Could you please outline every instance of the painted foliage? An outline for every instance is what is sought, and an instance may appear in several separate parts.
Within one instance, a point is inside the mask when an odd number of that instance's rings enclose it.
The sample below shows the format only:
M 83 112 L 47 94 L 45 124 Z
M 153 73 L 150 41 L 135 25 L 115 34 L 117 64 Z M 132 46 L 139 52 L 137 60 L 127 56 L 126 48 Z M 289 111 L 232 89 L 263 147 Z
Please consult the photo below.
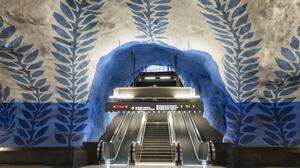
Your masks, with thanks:
M 89 86 L 87 81 L 88 77 L 88 68 L 90 61 L 88 57 L 89 52 L 94 48 L 94 42 L 97 40 L 96 35 L 100 29 L 97 28 L 98 24 L 97 16 L 101 14 L 100 11 L 104 3 L 100 0 L 84 0 L 80 1 L 74 0 L 67 0 L 60 3 L 60 12 L 54 12 L 53 16 L 57 24 L 52 26 L 52 29 L 56 32 L 55 41 L 53 44 L 54 49 L 52 53 L 56 60 L 56 69 L 57 75 L 55 78 L 58 85 L 56 86 L 58 93 L 60 96 L 57 101 L 60 105 L 58 109 L 59 112 L 56 116 L 57 122 L 55 122 L 55 127 L 60 131 L 55 134 L 56 142 L 70 146 L 81 141 L 85 137 L 83 132 L 87 126 L 88 114 L 87 97 L 89 93 Z
M 281 47 L 281 57 L 275 59 L 277 65 L 279 69 L 276 71 L 274 71 L 275 80 L 266 82 L 262 97 L 259 98 L 261 104 L 258 105 L 258 107 L 263 113 L 255 115 L 261 120 L 262 126 L 264 129 L 264 134 L 263 141 L 271 146 L 296 146 L 300 145 L 300 138 L 297 134 L 298 129 L 297 128 L 296 115 L 299 109 L 295 103 L 296 97 L 292 96 L 296 91 L 299 91 L 300 83 L 300 49 L 299 45 L 300 33 L 300 27 L 298 27 L 298 34 L 295 36 L 293 36 L 288 47 Z
M 258 71 L 259 73 L 258 66 L 259 66 L 257 53 L 261 50 L 258 46 L 262 40 L 254 38 L 254 34 L 251 30 L 252 23 L 249 20 L 249 15 L 247 12 L 247 4 L 243 4 L 240 0 L 230 0 L 226 1 L 212 0 L 199 0 L 199 5 L 202 9 L 202 15 L 207 18 L 207 22 L 214 31 L 217 37 L 216 40 L 222 43 L 223 46 L 226 51 L 224 62 L 225 76 L 227 85 L 226 86 L 233 100 L 233 102 L 227 104 L 226 114 L 227 124 L 227 132 L 224 141 L 232 142 L 237 145 L 244 145 L 253 141 L 256 137 L 255 132 L 258 128 L 252 124 L 254 116 L 251 112 L 255 105 L 252 101 L 255 99 L 255 93 L 257 89 L 259 80 Z
M 51 111 L 48 101 L 52 95 L 48 91 L 50 87 L 47 83 L 47 79 L 42 76 L 45 72 L 42 68 L 44 61 L 39 58 L 38 59 L 39 51 L 34 49 L 32 44 L 22 46 L 23 36 L 13 37 L 15 34 L 15 27 L 11 26 L 3 27 L 3 20 L 1 16 L 0 21 L 1 32 L 0 35 L 1 42 L 0 55 L 0 62 L 7 71 L 10 72 L 11 76 L 22 91 L 22 96 L 24 100 L 23 106 L 19 108 L 22 115 L 18 115 L 18 125 L 14 137 L 14 141 L 17 145 L 24 146 L 34 146 L 39 145 L 49 138 L 47 132 L 49 128 L 48 123 L 50 117 L 49 115 Z
M 132 17 L 136 26 L 136 27 L 140 32 L 142 34 L 135 37 L 142 39 L 146 42 L 155 43 L 159 43 L 164 44 L 163 40 L 167 39 L 164 35 L 165 32 L 169 23 L 167 17 L 171 8 L 170 4 L 172 0 L 130 0 L 127 4 L 132 14 Z
M 15 115 L 16 108 L 15 104 L 14 106 L 15 101 L 14 99 L 10 100 L 9 101 L 10 93 L 10 88 L 8 87 L 3 88 L 1 84 L 0 85 L 0 144 L 2 144 L 9 140 L 12 137 L 15 130 L 14 128 L 15 124 L 15 119 L 16 113 Z

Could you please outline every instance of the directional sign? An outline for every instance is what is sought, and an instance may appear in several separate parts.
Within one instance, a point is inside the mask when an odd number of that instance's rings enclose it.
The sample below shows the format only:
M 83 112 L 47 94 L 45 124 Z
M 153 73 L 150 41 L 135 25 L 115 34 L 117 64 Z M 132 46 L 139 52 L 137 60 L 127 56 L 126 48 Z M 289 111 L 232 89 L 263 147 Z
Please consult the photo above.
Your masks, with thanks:
M 157 112 L 176 111 L 199 112 L 203 110 L 203 105 L 198 102 L 131 102 L 125 103 L 127 102 L 123 102 L 121 103 L 118 102 L 114 103 L 107 103 L 105 108 L 106 112 L 136 112 L 140 111 L 149 112 Z

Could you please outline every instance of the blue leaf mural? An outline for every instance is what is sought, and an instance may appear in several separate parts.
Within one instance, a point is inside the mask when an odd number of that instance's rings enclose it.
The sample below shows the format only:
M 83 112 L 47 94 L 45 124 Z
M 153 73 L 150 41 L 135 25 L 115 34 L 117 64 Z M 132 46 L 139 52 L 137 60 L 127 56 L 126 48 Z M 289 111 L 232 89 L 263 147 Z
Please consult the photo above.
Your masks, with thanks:
M 57 90 L 60 96 L 57 100 L 61 105 L 58 109 L 59 113 L 56 116 L 57 121 L 54 126 L 60 131 L 55 134 L 56 141 L 67 146 L 72 146 L 79 142 L 85 137 L 83 132 L 87 126 L 86 124 L 88 111 L 89 110 L 85 103 L 80 104 L 80 102 L 86 101 L 89 92 L 87 79 L 88 77 L 88 66 L 90 62 L 86 55 L 94 48 L 93 43 L 97 40 L 96 35 L 99 30 L 97 28 L 98 25 L 97 16 L 102 13 L 100 11 L 104 4 L 102 0 L 84 0 L 80 1 L 72 0 L 67 0 L 60 3 L 61 12 L 54 12 L 53 16 L 57 23 L 57 25 L 52 25 L 53 30 L 56 32 L 57 36 L 54 37 L 55 41 L 52 46 L 56 49 L 51 53 L 57 61 L 56 66 L 56 71 L 58 75 L 55 78 L 59 85 L 57 85 Z
M 38 59 L 38 50 L 32 51 L 33 45 L 21 46 L 23 40 L 23 36 L 16 37 L 9 41 L 5 38 L 8 38 L 15 34 L 15 30 L 14 26 L 10 26 L 7 28 L 1 29 L 1 36 L 2 45 L 0 49 L 0 63 L 3 64 L 4 68 L 11 73 L 11 77 L 16 81 L 17 85 L 21 88 L 23 92 L 21 94 L 25 101 L 24 106 L 21 110 L 22 116 L 17 119 L 19 124 L 16 129 L 16 132 L 14 136 L 14 140 L 17 145 L 24 146 L 34 146 L 39 145 L 50 137 L 46 135 L 48 128 L 47 124 L 50 118 L 49 113 L 50 115 L 51 110 L 47 101 L 51 98 L 52 94 L 49 94 L 48 91 L 50 86 L 46 84 L 46 78 L 43 78 L 44 71 L 42 69 L 43 61 Z
M 300 55 L 299 48 L 300 35 L 292 37 L 289 48 L 281 47 L 281 53 L 282 57 L 274 59 L 276 62 L 280 70 L 273 72 L 276 77 L 275 81 L 269 81 L 265 84 L 265 88 L 263 93 L 263 97 L 259 98 L 262 103 L 257 107 L 264 113 L 262 114 L 257 114 L 257 116 L 261 121 L 264 128 L 265 137 L 263 137 L 264 142 L 271 146 L 296 146 L 300 145 L 300 139 L 297 135 L 297 124 L 295 120 L 296 116 L 295 111 L 300 107 L 294 107 L 296 106 L 292 103 L 297 99 L 291 95 L 296 92 L 299 88 L 300 84 Z M 300 26 L 298 29 L 300 30 Z
M 199 5 L 203 10 L 202 14 L 206 18 L 208 23 L 214 31 L 217 37 L 216 39 L 221 43 L 226 51 L 224 62 L 225 75 L 227 86 L 226 86 L 234 102 L 228 103 L 226 111 L 227 125 L 227 133 L 223 141 L 233 142 L 236 145 L 243 145 L 251 143 L 256 137 L 255 133 L 256 127 L 250 122 L 245 122 L 253 119 L 251 111 L 255 105 L 251 103 L 255 97 L 255 93 L 258 86 L 259 79 L 258 74 L 258 57 L 255 55 L 261 50 L 258 46 L 262 40 L 254 38 L 254 34 L 251 30 L 252 23 L 249 20 L 249 16 L 246 11 L 247 5 L 240 2 L 240 0 L 230 0 L 226 1 L 214 0 L 199 0 Z
M 15 110 L 18 108 L 13 104 L 15 103 L 15 99 L 9 100 L 10 94 L 10 89 L 9 87 L 3 88 L 1 84 L 0 85 L 0 144 L 2 144 L 9 140 L 12 136 L 15 130 L 14 125 L 15 127 L 15 115 L 16 117 Z
M 141 33 L 142 34 L 135 37 L 139 38 L 144 39 L 145 42 L 155 43 L 159 43 L 164 44 L 163 40 L 167 38 L 164 35 L 165 32 L 169 23 L 167 17 L 171 8 L 170 4 L 172 0 L 130 0 L 127 4 L 132 13 L 132 17 L 136 26 L 136 27 Z

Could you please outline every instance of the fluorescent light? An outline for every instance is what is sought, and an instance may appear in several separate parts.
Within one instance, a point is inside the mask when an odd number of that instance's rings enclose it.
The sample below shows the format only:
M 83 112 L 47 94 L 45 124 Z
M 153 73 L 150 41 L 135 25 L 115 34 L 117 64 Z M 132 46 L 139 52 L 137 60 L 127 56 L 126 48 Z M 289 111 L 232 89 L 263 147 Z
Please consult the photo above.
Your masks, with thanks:
M 165 80 L 166 79 L 171 79 L 171 77 L 169 76 L 162 76 L 158 78 L 163 79 Z
M 124 94 L 122 95 L 114 95 L 109 97 L 109 98 L 114 99 L 130 99 L 134 98 L 134 95 L 128 94 Z
M 185 94 L 175 94 L 174 97 L 176 99 L 196 99 L 201 97 L 197 95 Z
M 154 76 L 149 76 L 144 78 L 147 80 L 155 80 L 157 78 Z

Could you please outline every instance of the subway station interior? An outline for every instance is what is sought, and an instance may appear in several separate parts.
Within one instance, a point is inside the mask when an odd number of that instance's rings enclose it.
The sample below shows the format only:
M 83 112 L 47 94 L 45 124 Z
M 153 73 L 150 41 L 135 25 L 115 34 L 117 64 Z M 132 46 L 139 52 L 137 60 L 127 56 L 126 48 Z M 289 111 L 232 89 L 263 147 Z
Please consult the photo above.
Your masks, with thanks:
M 164 168 L 187 167 L 220 168 L 230 167 L 243 168 L 274 167 L 295 168 L 300 167 L 300 0 L 0 0 L 0 168 L 79 168 L 160 167 Z

